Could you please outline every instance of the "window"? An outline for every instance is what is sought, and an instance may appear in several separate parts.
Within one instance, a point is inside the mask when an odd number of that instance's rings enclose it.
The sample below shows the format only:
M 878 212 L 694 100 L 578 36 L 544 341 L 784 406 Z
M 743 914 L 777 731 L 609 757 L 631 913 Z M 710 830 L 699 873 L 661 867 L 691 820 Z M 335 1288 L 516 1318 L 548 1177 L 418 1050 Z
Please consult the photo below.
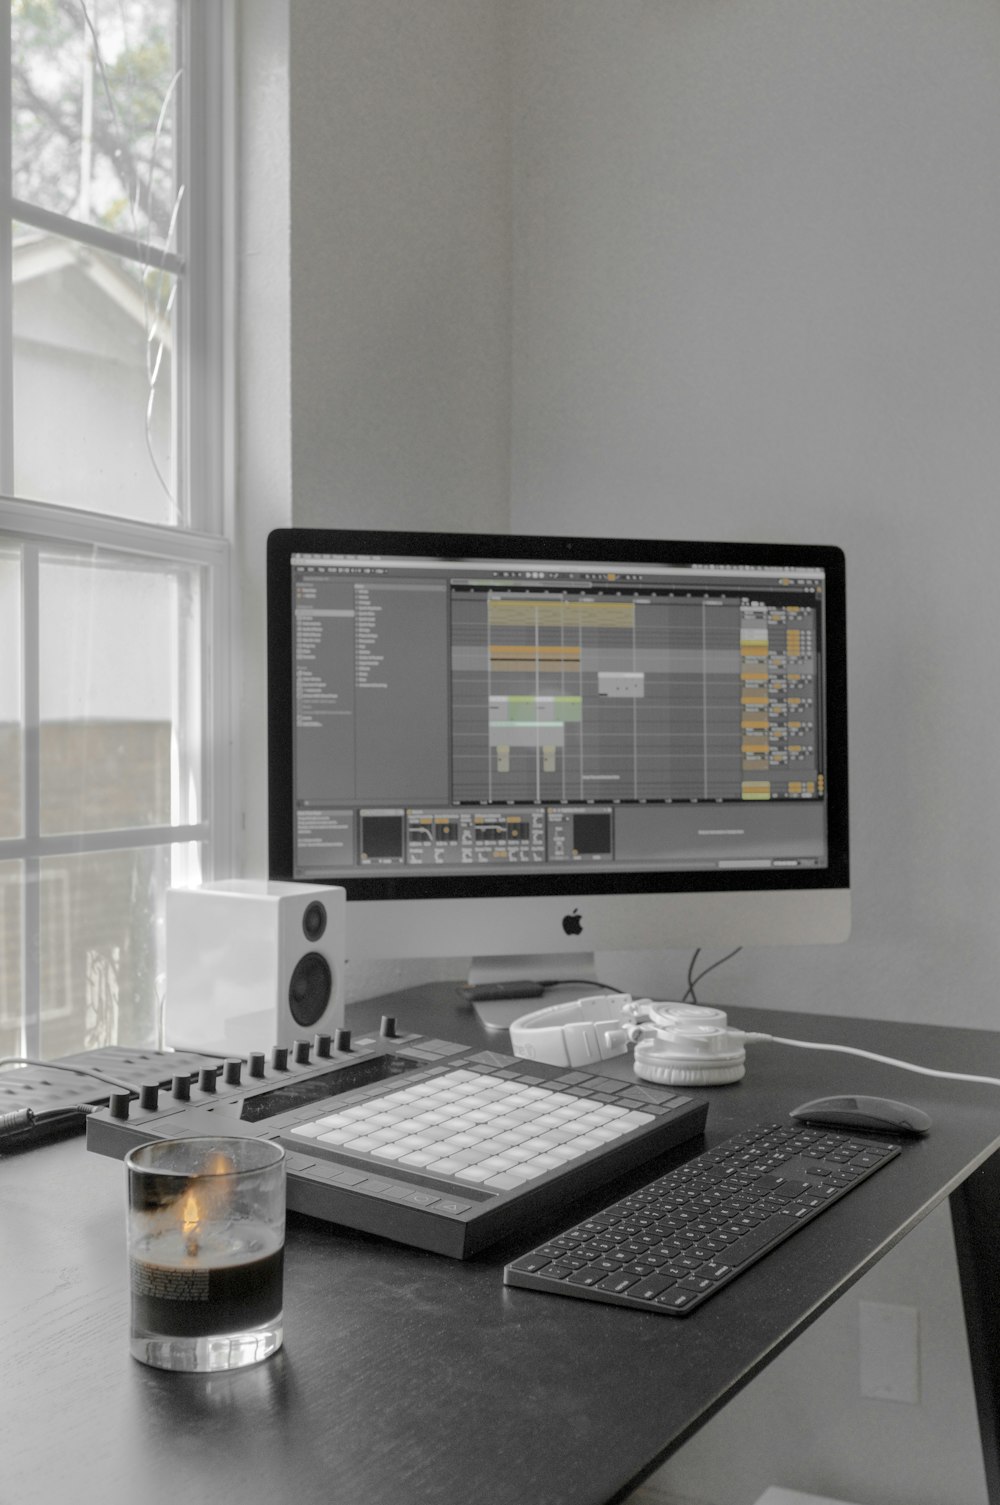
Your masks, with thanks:
M 113 1042 L 157 1043 L 161 1030 L 164 896 L 167 885 L 227 871 L 232 856 L 227 772 L 229 591 L 225 261 L 229 6 L 192 0 L 15 0 L 0 9 L 4 25 L 7 132 L 0 163 L 0 197 L 6 224 L 0 236 L 0 791 L 0 1053 L 52 1056 Z

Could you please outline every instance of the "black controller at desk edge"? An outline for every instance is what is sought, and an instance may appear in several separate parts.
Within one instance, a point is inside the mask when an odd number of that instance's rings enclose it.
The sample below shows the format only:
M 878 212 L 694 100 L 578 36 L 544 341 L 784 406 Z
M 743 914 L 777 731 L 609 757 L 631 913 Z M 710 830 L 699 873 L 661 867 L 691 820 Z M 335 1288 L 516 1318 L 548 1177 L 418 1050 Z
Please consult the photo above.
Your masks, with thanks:
M 646 1084 L 607 1079 L 606 1087 L 632 1107 L 648 1107 L 654 1125 L 517 1191 L 488 1194 L 479 1187 L 460 1187 L 394 1166 L 374 1167 L 310 1142 L 286 1137 L 294 1125 L 315 1116 L 329 1101 L 348 1094 L 379 1095 L 386 1086 L 402 1086 L 405 1072 L 413 1082 L 462 1066 L 558 1088 L 577 1073 L 486 1049 L 397 1031 L 395 1018 L 386 1016 L 379 1031 L 354 1038 L 345 1030 L 261 1052 L 202 1067 L 195 1080 L 180 1074 L 165 1092 L 154 1082 L 140 1088 L 138 1096 L 114 1091 L 106 1108 L 91 1115 L 87 1123 L 87 1149 L 119 1159 L 142 1143 L 175 1137 L 231 1135 L 275 1139 L 286 1149 L 287 1205 L 293 1211 L 458 1258 L 467 1257 L 541 1215 L 559 1211 L 572 1199 L 703 1131 L 707 1105 Z
M 109 1101 L 109 1095 L 130 1084 L 133 1092 L 124 1092 L 125 1098 L 156 1087 L 164 1091 L 182 1074 L 192 1083 L 207 1065 L 221 1066 L 221 1059 L 203 1052 L 163 1051 L 141 1046 L 104 1046 L 0 1072 L 0 1154 L 32 1149 L 49 1140 L 84 1133 L 87 1113 Z

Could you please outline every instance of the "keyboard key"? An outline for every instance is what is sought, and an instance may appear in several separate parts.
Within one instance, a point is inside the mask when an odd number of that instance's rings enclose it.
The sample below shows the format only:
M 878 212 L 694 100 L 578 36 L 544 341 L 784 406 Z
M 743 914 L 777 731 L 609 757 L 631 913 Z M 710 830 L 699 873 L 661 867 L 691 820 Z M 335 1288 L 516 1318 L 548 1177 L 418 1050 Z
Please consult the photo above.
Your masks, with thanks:
M 605 1273 L 593 1266 L 587 1266 L 581 1269 L 573 1271 L 566 1279 L 566 1286 L 581 1286 L 590 1288 L 599 1285 Z
M 633 1275 L 622 1273 L 618 1274 L 610 1274 L 598 1284 L 597 1289 L 608 1291 L 614 1294 L 622 1294 L 631 1289 L 636 1282 Z
M 551 1265 L 552 1261 L 538 1254 L 526 1256 L 514 1262 L 513 1268 L 531 1273 Z

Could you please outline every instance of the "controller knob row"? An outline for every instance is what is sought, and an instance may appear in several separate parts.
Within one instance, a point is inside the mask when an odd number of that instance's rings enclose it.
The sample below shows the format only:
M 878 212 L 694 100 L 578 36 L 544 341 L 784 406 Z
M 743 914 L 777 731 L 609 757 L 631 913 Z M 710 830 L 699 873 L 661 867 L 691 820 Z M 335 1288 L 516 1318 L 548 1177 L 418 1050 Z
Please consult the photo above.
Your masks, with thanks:
M 312 1041 L 296 1040 L 292 1048 L 273 1046 L 271 1059 L 273 1070 L 288 1071 L 290 1053 L 297 1065 L 309 1065 L 312 1050 L 319 1059 L 329 1059 L 332 1053 L 351 1053 L 351 1030 L 339 1028 L 332 1034 L 316 1034 Z M 123 1121 L 128 1119 L 133 1094 L 123 1090 L 113 1092 L 109 1099 L 109 1111 L 112 1117 Z M 160 1083 L 143 1083 L 139 1090 L 139 1106 L 146 1111 L 158 1111 Z M 222 1080 L 227 1087 L 241 1086 L 243 1062 L 239 1057 L 225 1060 L 222 1069 Z M 179 1102 L 190 1102 L 191 1082 L 189 1075 L 178 1074 L 171 1078 L 170 1093 Z M 199 1070 L 198 1087 L 204 1093 L 216 1093 L 219 1076 L 219 1067 L 206 1067 Z M 250 1052 L 247 1061 L 248 1075 L 256 1080 L 265 1076 L 266 1058 L 264 1052 Z M 379 1031 L 384 1039 L 397 1039 L 396 1022 L 394 1016 L 383 1016 Z

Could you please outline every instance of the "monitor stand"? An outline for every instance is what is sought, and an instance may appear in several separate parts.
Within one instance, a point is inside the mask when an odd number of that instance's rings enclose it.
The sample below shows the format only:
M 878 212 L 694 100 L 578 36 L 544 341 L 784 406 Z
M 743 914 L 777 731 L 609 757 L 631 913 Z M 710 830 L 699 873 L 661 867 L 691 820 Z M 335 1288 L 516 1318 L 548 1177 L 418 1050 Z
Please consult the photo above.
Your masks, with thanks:
M 468 979 L 469 997 L 478 1020 L 486 1030 L 496 1033 L 507 1031 L 512 1023 L 523 1016 L 558 1003 L 568 1002 L 602 989 L 596 983 L 594 953 L 547 954 L 546 955 L 473 958 Z M 540 992 L 538 984 L 545 984 Z

